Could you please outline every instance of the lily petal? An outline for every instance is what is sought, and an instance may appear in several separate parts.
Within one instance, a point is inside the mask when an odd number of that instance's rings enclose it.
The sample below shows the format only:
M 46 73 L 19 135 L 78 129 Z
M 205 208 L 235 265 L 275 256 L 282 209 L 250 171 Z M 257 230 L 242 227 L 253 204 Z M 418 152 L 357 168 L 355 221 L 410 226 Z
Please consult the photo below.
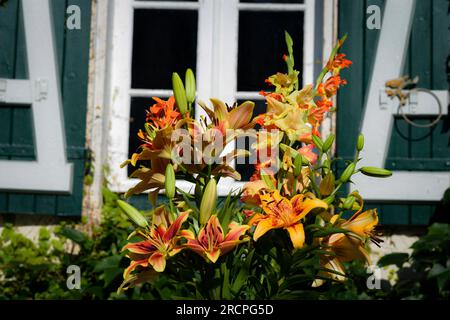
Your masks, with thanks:
M 239 240 L 239 238 L 251 227 L 248 225 L 238 225 L 230 224 L 231 227 L 230 227 L 229 231 L 226 236 L 224 240 L 225 241 L 232 241 Z
M 146 267 L 148 266 L 148 262 L 147 259 L 143 259 L 145 260 L 132 261 L 128 267 L 124 270 L 123 277 L 124 279 L 128 278 L 129 274 L 139 266 Z
M 378 223 L 378 217 L 376 209 L 372 209 L 364 212 L 360 214 L 354 219 L 350 221 L 346 222 L 342 224 L 342 228 L 344 228 L 358 235 L 363 237 L 368 235 Z
M 221 250 L 219 249 L 212 249 L 214 250 L 204 252 L 206 256 L 211 262 L 215 263 L 218 259 L 221 253 Z
M 129 250 L 130 252 L 140 254 L 148 254 L 153 252 L 156 248 L 152 245 L 150 241 L 145 240 L 135 243 L 129 243 L 123 247 L 121 251 Z
M 276 225 L 278 224 L 274 224 L 274 222 L 272 218 L 268 218 L 264 219 L 259 221 L 261 222 L 258 223 L 253 236 L 254 241 L 256 241 L 267 232 L 272 229 L 278 228 L 281 227 Z
M 303 225 L 300 223 L 298 223 L 286 228 L 289 233 L 290 238 L 294 247 L 294 248 L 298 249 L 303 247 L 305 240 L 305 235 Z
M 177 235 L 182 225 L 187 219 L 189 215 L 189 212 L 182 212 L 178 217 L 171 225 L 164 235 L 163 238 L 164 241 L 168 241 Z
M 148 261 L 153 267 L 157 272 L 163 272 L 165 268 L 166 264 L 166 260 L 164 256 L 161 252 L 158 251 L 154 253 L 149 257 Z
M 242 127 L 246 125 L 250 122 L 253 112 L 254 107 L 254 103 L 249 101 L 245 101 L 244 103 L 230 111 L 229 115 L 229 127 L 233 129 L 241 128 Z

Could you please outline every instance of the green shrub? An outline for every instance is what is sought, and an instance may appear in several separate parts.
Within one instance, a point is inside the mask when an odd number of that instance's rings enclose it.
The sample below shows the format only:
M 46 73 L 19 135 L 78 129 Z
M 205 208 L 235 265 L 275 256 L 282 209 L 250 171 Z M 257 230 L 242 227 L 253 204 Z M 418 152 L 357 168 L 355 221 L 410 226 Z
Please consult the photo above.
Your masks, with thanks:
M 104 188 L 103 190 L 104 206 L 102 212 L 102 222 L 93 232 L 92 237 L 76 229 L 74 225 L 62 224 L 51 231 L 47 228 L 40 228 L 38 241 L 34 242 L 24 236 L 13 228 L 12 224 L 6 224 L 0 236 L 0 299 L 144 299 L 167 298 L 167 291 L 158 289 L 162 279 L 151 287 L 148 283 L 139 288 L 131 289 L 120 295 L 115 293 L 122 280 L 122 273 L 128 262 L 120 250 L 132 229 L 131 225 L 116 205 L 117 195 Z M 68 290 L 66 283 L 68 276 L 66 270 L 69 265 L 76 265 L 80 267 L 81 275 L 81 289 Z

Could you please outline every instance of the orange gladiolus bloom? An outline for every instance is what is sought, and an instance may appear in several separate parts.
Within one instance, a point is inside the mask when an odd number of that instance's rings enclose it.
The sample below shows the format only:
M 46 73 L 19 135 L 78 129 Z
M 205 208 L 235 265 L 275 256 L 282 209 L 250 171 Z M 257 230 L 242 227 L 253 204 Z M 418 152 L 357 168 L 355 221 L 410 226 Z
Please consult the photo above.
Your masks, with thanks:
M 328 70 L 333 72 L 334 74 L 338 73 L 341 69 L 346 68 L 348 68 L 352 63 L 351 61 L 345 58 L 346 55 L 342 53 L 340 53 L 336 55 L 333 60 L 329 61 L 326 66 Z
M 250 227 L 246 225 L 240 225 L 234 222 L 230 223 L 228 232 L 225 236 L 221 225 L 216 215 L 212 215 L 204 227 L 200 229 L 197 238 L 195 236 L 193 232 L 189 230 L 182 230 L 181 235 L 189 241 L 185 244 L 186 247 L 209 260 L 214 263 L 216 262 L 221 255 L 225 254 L 235 248 L 239 244 L 249 240 L 246 238 L 240 239 Z
M 249 225 L 257 224 L 253 238 L 256 241 L 268 231 L 274 229 L 283 228 L 287 230 L 294 248 L 301 248 L 305 240 L 305 236 L 303 226 L 300 220 L 315 208 L 322 208 L 326 209 L 329 206 L 324 202 L 311 196 L 300 194 L 296 195 L 290 200 L 283 197 L 277 190 L 261 195 L 261 206 L 265 214 L 255 214 L 249 222 Z
M 129 267 L 124 270 L 124 278 L 127 278 L 131 272 L 139 266 L 146 267 L 150 265 L 158 272 L 163 272 L 166 265 L 166 258 L 175 255 L 184 248 L 180 245 L 178 245 L 178 241 L 180 238 L 179 232 L 182 225 L 186 220 L 188 218 L 189 212 L 184 212 L 167 228 L 166 222 L 152 228 L 148 234 L 144 233 L 139 233 L 140 236 L 144 238 L 144 240 L 136 243 L 129 243 L 123 247 L 122 251 L 127 250 L 129 251 L 128 257 L 133 260 L 132 261 Z
M 348 82 L 344 79 L 341 79 L 339 75 L 334 75 L 336 76 L 331 76 L 331 77 L 327 79 L 324 85 L 324 90 L 327 97 L 330 97 L 336 94 L 337 91 L 340 86 L 340 85 L 344 85 Z

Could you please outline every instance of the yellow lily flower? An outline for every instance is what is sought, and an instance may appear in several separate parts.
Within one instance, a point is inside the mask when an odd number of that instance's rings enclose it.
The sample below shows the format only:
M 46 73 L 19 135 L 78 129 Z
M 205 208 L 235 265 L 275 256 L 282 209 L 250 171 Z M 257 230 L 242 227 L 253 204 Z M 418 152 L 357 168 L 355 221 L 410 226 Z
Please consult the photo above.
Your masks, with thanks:
M 350 220 L 339 219 L 338 214 L 332 217 L 330 222 L 339 227 L 350 232 L 342 233 L 333 234 L 322 242 L 328 249 L 331 255 L 322 255 L 321 262 L 322 267 L 342 274 L 346 274 L 342 262 L 357 260 L 365 261 L 371 265 L 371 259 L 365 247 L 365 243 L 368 238 L 376 242 L 381 240 L 372 235 L 373 229 L 378 223 L 378 216 L 375 208 L 359 214 L 359 210 Z M 345 277 L 332 272 L 328 272 L 324 271 L 319 274 L 328 277 L 338 281 L 344 281 Z M 324 282 L 316 279 L 315 286 L 321 285 Z
M 265 214 L 255 214 L 248 223 L 250 225 L 256 224 L 256 227 L 253 238 L 256 241 L 268 231 L 274 229 L 283 228 L 288 231 L 291 240 L 294 248 L 301 248 L 305 240 L 305 236 L 303 226 L 300 220 L 304 217 L 312 210 L 316 208 L 322 208 L 326 209 L 328 206 L 324 201 L 317 199 L 312 195 L 299 194 L 290 199 L 283 197 L 277 190 L 272 192 L 261 195 L 261 207 Z

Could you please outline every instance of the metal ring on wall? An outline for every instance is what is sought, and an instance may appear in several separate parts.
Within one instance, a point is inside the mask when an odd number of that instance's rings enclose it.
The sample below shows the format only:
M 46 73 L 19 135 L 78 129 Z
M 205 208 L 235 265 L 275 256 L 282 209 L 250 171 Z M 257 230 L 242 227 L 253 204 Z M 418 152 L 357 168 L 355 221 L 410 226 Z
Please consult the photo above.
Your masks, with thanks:
M 434 126 L 439 122 L 443 115 L 442 110 L 442 106 L 440 101 L 436 94 L 431 91 L 430 89 L 420 88 L 415 88 L 410 90 L 409 89 L 408 97 L 408 99 L 412 91 L 413 92 L 418 92 L 420 91 L 428 93 L 433 96 L 436 101 L 437 101 L 439 109 L 439 113 L 436 119 L 430 123 L 428 124 L 418 124 L 408 118 L 403 112 L 402 107 L 403 107 L 400 103 L 398 110 L 398 114 L 400 114 L 407 123 L 415 127 L 424 128 L 430 128 Z

